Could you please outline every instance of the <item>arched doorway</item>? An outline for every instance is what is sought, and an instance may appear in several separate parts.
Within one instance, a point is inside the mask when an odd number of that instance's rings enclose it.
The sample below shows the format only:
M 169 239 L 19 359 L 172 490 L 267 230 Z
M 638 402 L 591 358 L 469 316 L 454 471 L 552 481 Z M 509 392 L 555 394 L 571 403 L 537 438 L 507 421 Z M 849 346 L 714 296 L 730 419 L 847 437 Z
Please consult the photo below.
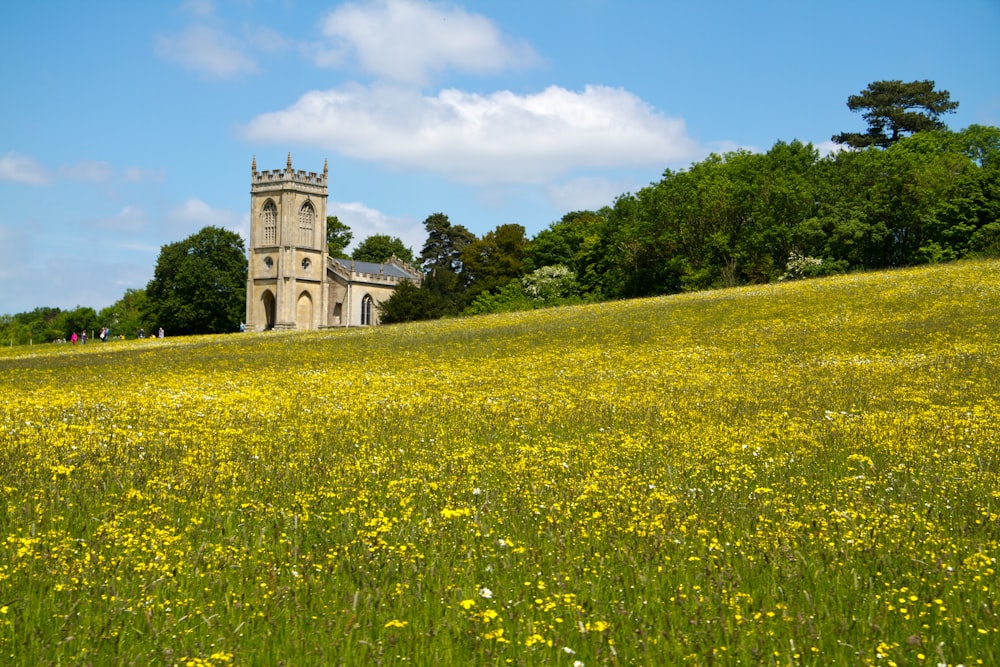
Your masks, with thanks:
M 265 290 L 261 298 L 261 305 L 263 309 L 264 330 L 271 330 L 274 328 L 276 311 L 275 304 L 275 298 L 273 294 L 270 290 Z

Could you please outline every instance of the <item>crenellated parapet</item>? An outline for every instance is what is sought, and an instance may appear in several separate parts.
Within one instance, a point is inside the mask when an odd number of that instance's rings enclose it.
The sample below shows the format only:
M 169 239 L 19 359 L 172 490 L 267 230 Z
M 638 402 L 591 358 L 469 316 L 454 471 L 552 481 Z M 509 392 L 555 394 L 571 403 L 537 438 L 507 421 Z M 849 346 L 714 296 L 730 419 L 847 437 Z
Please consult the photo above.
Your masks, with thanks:
M 271 190 L 280 190 L 289 186 L 294 186 L 303 191 L 318 194 L 325 194 L 328 183 L 328 163 L 324 161 L 324 169 L 322 173 L 310 172 L 303 170 L 293 170 L 290 153 L 289 152 L 285 170 L 278 169 L 272 170 L 258 171 L 256 167 L 256 159 L 253 160 L 251 174 L 251 192 L 261 192 Z
M 409 279 L 419 285 L 423 277 L 424 274 L 408 263 L 403 261 L 394 254 L 392 254 L 386 264 L 393 266 L 407 274 L 408 278 Z
M 394 286 L 405 280 L 420 285 L 422 278 L 422 274 L 394 256 L 390 260 L 384 263 L 375 263 L 333 258 L 328 258 L 328 270 L 338 275 L 347 282 L 359 284 Z

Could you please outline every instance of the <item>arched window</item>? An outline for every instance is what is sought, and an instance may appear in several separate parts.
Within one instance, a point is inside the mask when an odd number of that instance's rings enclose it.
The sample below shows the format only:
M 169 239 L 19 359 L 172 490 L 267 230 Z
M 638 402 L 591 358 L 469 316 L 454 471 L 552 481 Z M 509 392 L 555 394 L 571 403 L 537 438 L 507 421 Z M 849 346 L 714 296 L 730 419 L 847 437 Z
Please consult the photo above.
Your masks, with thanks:
M 313 235 L 315 220 L 315 211 L 311 203 L 307 201 L 300 209 L 299 214 L 299 235 L 300 233 L 299 245 L 312 247 L 314 241 L 314 235 Z
M 276 236 L 277 222 L 277 208 L 273 201 L 268 200 L 265 204 L 262 211 L 263 245 L 275 245 L 277 242 Z
M 313 303 L 312 298 L 309 292 L 303 292 L 298 299 L 296 311 L 296 327 L 300 329 L 309 329 L 313 328 Z
M 365 326 L 373 324 L 372 318 L 374 302 L 370 295 L 366 295 L 362 300 L 361 305 L 361 325 Z

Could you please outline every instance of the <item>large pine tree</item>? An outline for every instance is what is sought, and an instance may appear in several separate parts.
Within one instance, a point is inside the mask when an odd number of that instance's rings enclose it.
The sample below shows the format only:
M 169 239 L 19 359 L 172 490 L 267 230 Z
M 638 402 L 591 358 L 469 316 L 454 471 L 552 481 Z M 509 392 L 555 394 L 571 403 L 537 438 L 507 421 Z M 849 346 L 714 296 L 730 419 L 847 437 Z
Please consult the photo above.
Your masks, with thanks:
M 841 133 L 833 136 L 832 141 L 858 148 L 872 146 L 887 147 L 905 136 L 919 132 L 944 128 L 945 124 L 940 119 L 941 114 L 953 112 L 960 104 L 950 100 L 950 94 L 947 90 L 935 91 L 935 82 L 930 80 L 907 82 L 892 80 L 872 82 L 859 94 L 849 96 L 847 104 L 851 111 L 861 111 L 870 128 L 864 133 Z

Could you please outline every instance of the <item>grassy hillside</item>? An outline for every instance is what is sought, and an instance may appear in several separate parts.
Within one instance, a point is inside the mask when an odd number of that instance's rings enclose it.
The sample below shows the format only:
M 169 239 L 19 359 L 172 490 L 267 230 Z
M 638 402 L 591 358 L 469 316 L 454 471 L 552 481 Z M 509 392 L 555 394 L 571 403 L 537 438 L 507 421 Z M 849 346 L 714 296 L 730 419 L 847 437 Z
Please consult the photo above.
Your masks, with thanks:
M 1000 664 L 997 556 L 1000 548 L 1000 264 L 995 260 L 545 311 L 369 329 L 38 346 L 0 351 L 0 599 L 0 658 L 12 664 L 324 665 L 339 664 L 495 665 L 710 664 Z

